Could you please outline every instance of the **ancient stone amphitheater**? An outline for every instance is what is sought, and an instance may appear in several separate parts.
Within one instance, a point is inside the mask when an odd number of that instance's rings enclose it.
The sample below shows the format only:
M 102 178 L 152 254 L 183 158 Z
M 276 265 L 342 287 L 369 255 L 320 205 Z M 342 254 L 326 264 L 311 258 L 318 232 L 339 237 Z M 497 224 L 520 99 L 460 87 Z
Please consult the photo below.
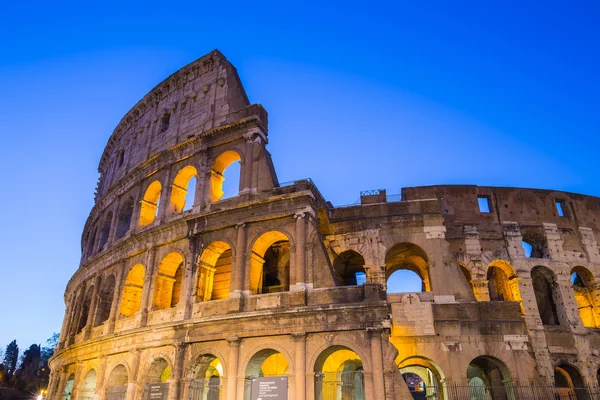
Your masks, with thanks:
M 196 400 L 319 399 L 598 399 L 598 372 L 600 365 L 600 253 L 600 198 L 546 190 L 467 186 L 406 187 L 397 198 L 379 190 L 361 193 L 360 204 L 335 208 L 309 179 L 280 185 L 268 149 L 268 114 L 260 104 L 250 104 L 234 67 L 216 50 L 169 76 L 133 107 L 115 129 L 101 157 L 96 198 L 83 232 L 81 264 L 67 285 L 64 297 L 66 308 L 58 349 L 51 361 L 50 399 L 191 399 Z M 387 283 L 398 273 L 416 274 L 421 286 L 408 293 L 387 293 Z M 239 193 L 223 199 L 223 184 L 229 166 L 240 163 Z

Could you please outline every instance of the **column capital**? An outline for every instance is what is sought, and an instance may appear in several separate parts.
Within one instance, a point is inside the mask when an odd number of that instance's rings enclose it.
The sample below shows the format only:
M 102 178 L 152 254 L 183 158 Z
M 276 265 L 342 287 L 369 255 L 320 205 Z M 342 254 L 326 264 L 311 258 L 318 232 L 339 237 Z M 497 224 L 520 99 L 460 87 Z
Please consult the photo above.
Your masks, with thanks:
M 307 337 L 307 333 L 305 332 L 292 332 L 290 334 L 295 342 L 305 339 Z
M 228 343 L 230 347 L 235 348 L 239 348 L 239 347 L 241 343 L 241 338 L 240 338 L 237 336 L 230 336 L 232 337 L 227 337 L 226 340 Z
M 241 223 L 237 223 L 236 226 L 237 229 L 244 228 L 248 225 L 247 224 L 246 222 L 239 222 Z

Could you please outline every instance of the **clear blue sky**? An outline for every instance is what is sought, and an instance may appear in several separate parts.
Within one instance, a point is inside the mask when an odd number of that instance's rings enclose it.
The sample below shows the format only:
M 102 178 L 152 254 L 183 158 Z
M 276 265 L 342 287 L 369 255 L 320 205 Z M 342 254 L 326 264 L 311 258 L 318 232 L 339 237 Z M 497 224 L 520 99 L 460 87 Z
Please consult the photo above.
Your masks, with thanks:
M 218 47 L 238 69 L 251 101 L 263 104 L 270 113 L 270 147 L 281 182 L 310 176 L 333 204 L 353 203 L 362 189 L 387 188 L 389 193 L 398 193 L 403 186 L 454 183 L 543 187 L 600 195 L 598 175 L 600 63 L 599 10 L 596 2 L 525 2 L 521 1 L 405 2 L 259 2 L 93 2 L 13 2 L 4 3 L 0 15 L 0 170 L 2 219 L 0 223 L 1 347 L 15 337 L 22 347 L 41 342 L 60 329 L 64 308 L 62 296 L 66 283 L 79 264 L 80 234 L 93 201 L 98 161 L 109 136 L 121 117 L 153 86 L 180 67 Z

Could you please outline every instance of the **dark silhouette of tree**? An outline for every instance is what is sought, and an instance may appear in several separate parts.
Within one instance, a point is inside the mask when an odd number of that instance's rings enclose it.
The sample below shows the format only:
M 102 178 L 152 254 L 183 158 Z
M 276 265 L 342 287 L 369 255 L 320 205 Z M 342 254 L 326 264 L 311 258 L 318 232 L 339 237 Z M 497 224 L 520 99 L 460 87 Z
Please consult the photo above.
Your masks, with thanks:
M 6 369 L 6 377 L 5 381 L 8 383 L 12 382 L 15 373 L 18 360 L 19 356 L 19 349 L 15 339 L 8 344 L 5 351 L 4 359 L 3 363 Z

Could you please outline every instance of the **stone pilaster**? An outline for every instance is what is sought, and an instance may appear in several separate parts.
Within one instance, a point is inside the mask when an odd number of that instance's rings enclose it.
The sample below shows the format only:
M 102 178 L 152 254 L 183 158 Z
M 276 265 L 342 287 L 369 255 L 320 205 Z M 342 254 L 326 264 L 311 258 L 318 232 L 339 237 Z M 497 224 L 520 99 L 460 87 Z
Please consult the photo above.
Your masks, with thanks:
M 229 345 L 228 366 L 227 377 L 226 398 L 234 400 L 237 399 L 236 392 L 237 394 L 237 378 L 238 372 L 239 354 L 239 350 L 241 342 L 239 338 L 235 337 L 227 339 Z
M 295 368 L 296 372 L 295 377 L 295 400 L 305 400 L 307 391 L 306 384 L 306 332 L 300 332 L 298 333 L 294 333 L 293 336 L 295 343 Z
M 249 293 L 249 282 L 247 282 L 246 273 L 247 266 L 246 259 L 246 224 L 244 223 L 237 224 L 235 258 L 234 263 L 234 267 L 231 272 L 231 285 L 230 298 L 237 298 L 241 297 L 243 292 Z
M 84 340 L 87 340 L 90 336 L 94 321 L 96 312 L 96 308 L 98 301 L 100 285 L 101 281 L 101 277 L 97 276 L 95 279 L 93 293 L 91 298 L 91 302 L 88 313 L 87 320 L 84 330 Z
M 290 286 L 290 290 L 306 290 L 306 220 L 309 215 L 305 212 L 300 212 L 295 214 L 296 223 L 295 234 L 295 271 L 291 274 L 294 280 L 294 284 Z
M 373 393 L 375 399 L 385 399 L 385 389 L 383 367 L 382 348 L 381 337 L 382 333 L 381 329 L 375 329 L 369 331 L 372 371 Z
M 156 252 L 156 248 L 152 247 L 153 248 L 148 249 L 145 266 L 146 268 L 146 273 L 144 281 L 144 285 L 142 293 L 141 304 L 141 312 L 142 314 L 140 324 L 142 326 L 146 326 L 149 311 L 151 310 L 152 305 L 153 287 L 152 282 L 154 277 L 155 263 Z
M 120 307 L 121 293 L 123 285 L 123 277 L 124 271 L 126 267 L 127 260 L 123 260 L 117 271 L 115 278 L 116 279 L 109 319 L 108 324 L 108 334 L 113 333 L 115 328 L 115 323 Z

